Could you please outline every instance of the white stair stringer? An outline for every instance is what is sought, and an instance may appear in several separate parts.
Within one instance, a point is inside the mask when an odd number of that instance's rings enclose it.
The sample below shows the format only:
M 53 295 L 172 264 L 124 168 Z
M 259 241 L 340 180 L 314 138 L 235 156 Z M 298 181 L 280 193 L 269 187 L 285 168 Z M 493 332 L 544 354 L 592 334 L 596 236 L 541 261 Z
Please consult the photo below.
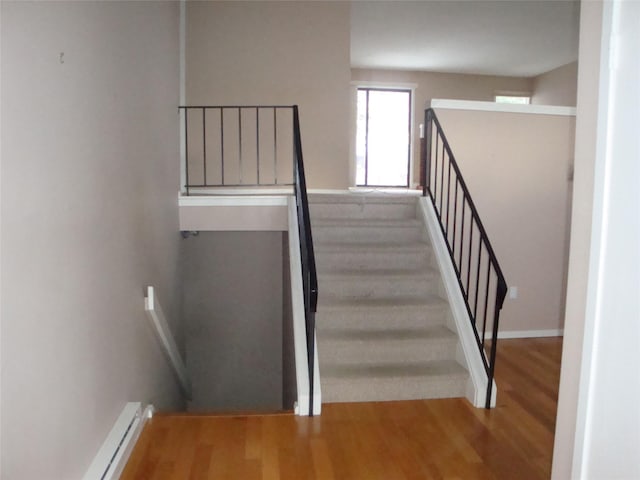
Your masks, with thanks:
M 440 228 L 436 213 L 428 198 L 424 197 L 419 200 L 418 209 L 419 214 L 431 239 L 434 250 L 434 255 L 442 275 L 443 285 L 446 297 L 451 309 L 451 319 L 460 339 L 458 355 L 458 360 L 465 363 L 470 374 L 466 390 L 466 398 L 477 408 L 485 407 L 486 403 L 488 380 L 481 354 L 478 349 L 475 336 L 463 296 L 458 285 L 457 276 L 450 261 L 448 248 L 438 229 Z M 495 408 L 497 393 L 497 385 L 493 379 L 490 406 Z
M 323 402 L 378 401 L 462 397 L 468 392 L 469 374 L 460 352 L 461 348 L 444 287 L 418 205 L 418 197 L 405 195 L 316 195 L 309 196 L 320 294 L 316 318 L 317 339 Z

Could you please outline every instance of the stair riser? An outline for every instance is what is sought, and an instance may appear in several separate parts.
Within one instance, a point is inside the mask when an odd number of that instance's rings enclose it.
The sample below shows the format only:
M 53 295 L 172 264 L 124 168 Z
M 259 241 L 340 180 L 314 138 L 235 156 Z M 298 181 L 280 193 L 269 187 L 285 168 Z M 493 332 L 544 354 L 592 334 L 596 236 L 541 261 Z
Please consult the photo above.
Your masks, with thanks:
M 446 324 L 447 319 L 446 308 L 420 308 L 358 309 L 353 308 L 345 309 L 324 309 L 320 304 L 316 316 L 316 323 L 319 330 L 333 328 L 381 330 L 392 328 L 407 329 Z
M 465 397 L 466 379 L 461 377 L 411 378 L 410 380 L 397 378 L 387 379 L 374 379 L 364 378 L 360 380 L 333 379 L 324 377 L 322 388 L 323 403 L 345 402 L 380 401 L 451 398 Z
M 370 227 L 315 227 L 313 231 L 314 242 L 320 245 L 327 243 L 351 244 L 358 243 L 413 243 L 423 241 L 424 235 L 420 228 L 416 227 L 386 227 L 382 228 Z
M 344 204 L 338 203 L 310 203 L 310 212 L 311 218 L 328 219 L 365 219 L 416 218 L 416 205 L 403 203 L 395 204 L 386 204 L 376 203 L 364 204 L 348 203 Z
M 349 193 L 341 194 L 331 194 L 309 193 L 308 196 L 310 204 L 359 204 L 363 203 L 372 204 L 378 203 L 391 204 L 404 204 L 415 205 L 420 196 L 414 195 L 362 194 Z
M 419 341 L 387 341 L 383 342 L 359 341 L 333 341 L 328 339 L 318 343 L 318 352 L 321 364 L 360 365 L 370 365 L 378 363 L 397 363 L 442 360 L 454 360 L 455 358 L 457 340 L 455 338 L 446 340 L 432 341 L 425 340 Z
M 316 255 L 316 265 L 319 272 L 343 271 L 354 270 L 358 271 L 394 269 L 423 270 L 429 266 L 431 261 L 431 251 L 425 247 L 424 252 L 393 252 L 385 253 L 333 252 L 321 252 Z
M 364 280 L 346 279 L 331 279 L 319 275 L 319 290 L 323 295 L 346 298 L 353 298 L 357 297 L 364 298 L 395 297 L 419 297 L 439 293 L 438 282 L 432 277 L 401 279 L 389 279 L 378 277 L 368 278 Z

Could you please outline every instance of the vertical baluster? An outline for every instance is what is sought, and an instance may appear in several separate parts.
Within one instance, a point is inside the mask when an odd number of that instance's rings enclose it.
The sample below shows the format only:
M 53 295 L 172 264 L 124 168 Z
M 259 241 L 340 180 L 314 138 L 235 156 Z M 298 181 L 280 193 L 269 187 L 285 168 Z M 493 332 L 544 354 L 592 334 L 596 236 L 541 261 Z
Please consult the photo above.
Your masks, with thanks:
M 189 109 L 185 107 L 184 111 L 185 119 L 185 178 L 187 197 L 190 192 L 189 187 L 190 189 L 189 174 L 189 164 L 188 141 L 188 113 Z
M 474 305 L 474 324 L 476 323 L 479 288 L 480 270 L 481 266 L 482 250 L 482 237 L 483 236 L 479 235 L 478 250 L 478 259 L 477 270 L 475 290 Z
M 485 341 L 486 327 L 487 314 L 488 306 L 488 301 L 490 282 L 491 260 L 489 257 L 488 259 L 486 283 L 485 297 L 484 314 L 483 323 L 482 330 L 483 328 L 482 335 L 482 340 L 483 346 Z
M 242 116 L 241 114 L 242 110 L 240 106 L 238 109 L 238 130 L 239 162 L 239 183 L 243 185 L 243 170 L 242 165 L 243 161 L 242 150 Z
M 277 118 L 276 109 L 274 106 L 273 111 L 273 126 L 274 124 L 273 130 L 274 152 L 273 150 L 274 156 L 274 180 L 276 185 L 278 183 L 277 176 Z M 294 171 L 295 169 L 295 163 L 294 161 Z M 295 183 L 295 178 L 294 181 Z
M 449 160 L 447 180 L 447 199 L 446 206 L 447 210 L 446 217 L 446 235 L 447 243 L 453 246 L 453 243 L 449 243 L 449 227 L 450 221 L 449 223 L 450 215 L 450 193 L 451 187 L 450 189 L 451 173 L 452 165 L 450 153 L 449 154 Z
M 474 211 L 470 210 L 470 224 L 469 228 L 470 232 L 469 243 L 468 255 L 467 270 L 466 293 L 467 302 L 469 300 L 470 276 L 471 258 L 472 254 L 473 228 L 473 212 Z
M 436 201 L 438 194 L 438 186 L 437 182 L 438 178 L 438 151 L 439 133 L 436 124 L 435 137 L 435 168 L 434 177 L 433 184 L 434 182 L 433 196 L 432 201 L 433 199 L 434 208 L 436 208 Z
M 456 238 L 457 216 L 458 191 L 458 178 L 457 173 L 455 179 L 454 202 L 453 227 L 452 250 L 452 258 L 454 261 L 454 265 L 458 271 L 458 277 L 460 274 L 460 270 L 461 266 L 455 264 L 455 254 Z
M 431 136 L 432 128 L 431 126 L 430 111 L 425 109 L 424 126 L 424 142 L 422 152 L 422 164 L 423 168 L 421 181 L 423 188 L 422 196 L 425 197 L 428 191 L 431 193 L 430 181 L 431 177 Z
M 500 302 L 499 295 L 499 285 L 497 285 L 496 292 L 496 299 L 494 307 L 494 316 L 492 330 L 492 336 L 490 352 L 490 356 L 488 376 L 487 394 L 486 397 L 485 408 L 489 409 L 491 406 L 491 401 L 493 381 L 495 370 L 496 357 L 497 347 L 498 327 L 500 307 L 499 302 Z
M 207 167 L 206 144 L 206 109 L 204 106 L 202 109 L 203 139 L 203 184 L 207 187 Z
M 220 107 L 220 135 L 221 139 L 220 143 L 221 155 L 221 181 L 222 185 L 225 185 L 225 180 L 224 157 L 224 116 L 223 112 L 224 108 Z
M 441 176 L 440 183 L 441 181 L 440 202 L 440 219 L 442 220 L 443 197 L 444 185 L 444 161 L 445 157 L 444 138 L 442 144 L 442 155 Z M 446 159 L 450 162 L 450 157 Z
M 460 250 L 458 262 L 460 266 L 460 274 L 462 274 L 462 258 L 463 252 L 464 230 L 465 216 L 466 202 L 466 198 L 463 191 L 462 202 L 461 224 L 460 241 Z
M 257 178 L 257 184 L 260 185 L 260 160 L 259 137 L 259 109 L 257 106 L 255 110 L 256 112 L 256 156 Z

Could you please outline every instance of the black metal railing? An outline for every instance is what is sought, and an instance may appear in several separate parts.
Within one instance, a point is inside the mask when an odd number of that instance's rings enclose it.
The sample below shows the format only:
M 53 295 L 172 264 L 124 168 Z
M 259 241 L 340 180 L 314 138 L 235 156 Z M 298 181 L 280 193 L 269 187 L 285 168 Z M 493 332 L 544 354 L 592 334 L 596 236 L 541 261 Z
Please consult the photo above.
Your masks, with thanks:
M 296 203 L 301 256 L 309 385 L 309 415 L 313 416 L 315 356 L 315 315 L 317 303 L 318 287 L 302 148 L 298 106 L 271 105 L 267 106 L 181 106 L 184 142 L 184 191 L 188 195 L 195 189 L 205 189 L 209 187 L 224 187 L 293 186 Z
M 228 187 L 287 186 L 292 185 L 292 172 L 290 168 L 293 154 L 291 147 L 293 140 L 293 107 L 280 105 L 250 106 L 179 106 L 184 140 L 184 158 L 183 191 L 188 195 L 195 189 L 204 189 L 224 186 Z
M 306 338 L 308 361 L 309 391 L 309 416 L 313 416 L 314 396 L 315 340 L 315 317 L 318 293 L 317 277 L 311 227 L 302 150 L 298 108 L 296 104 L 293 108 L 294 164 L 293 162 L 294 192 L 296 201 L 301 254 L 306 328 Z
M 486 408 L 490 408 L 496 359 L 498 329 L 500 312 L 507 292 L 507 285 L 493 249 L 479 215 L 436 114 L 432 109 L 426 109 L 425 114 L 425 146 L 422 152 L 422 176 L 423 196 L 429 196 L 435 209 L 450 256 L 474 331 L 476 340 L 488 378 Z M 487 328 L 492 332 L 488 355 L 485 347 Z

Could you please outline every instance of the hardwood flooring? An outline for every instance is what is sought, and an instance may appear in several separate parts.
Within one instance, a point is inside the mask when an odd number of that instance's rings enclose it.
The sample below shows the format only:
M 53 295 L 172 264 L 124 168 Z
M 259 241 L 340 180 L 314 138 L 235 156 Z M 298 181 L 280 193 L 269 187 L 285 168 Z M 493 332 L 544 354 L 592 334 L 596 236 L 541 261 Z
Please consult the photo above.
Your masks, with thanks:
M 324 404 L 322 416 L 312 418 L 295 416 L 290 414 L 211 416 L 157 414 L 146 426 L 123 474 L 121 479 L 231 479 L 235 480 L 272 479 L 302 480 L 361 479 L 407 480 L 420 479 L 546 479 L 550 477 L 562 342 L 561 338 L 500 340 L 496 376 L 499 388 L 497 407 L 491 410 L 476 409 L 463 399 L 366 403 Z

